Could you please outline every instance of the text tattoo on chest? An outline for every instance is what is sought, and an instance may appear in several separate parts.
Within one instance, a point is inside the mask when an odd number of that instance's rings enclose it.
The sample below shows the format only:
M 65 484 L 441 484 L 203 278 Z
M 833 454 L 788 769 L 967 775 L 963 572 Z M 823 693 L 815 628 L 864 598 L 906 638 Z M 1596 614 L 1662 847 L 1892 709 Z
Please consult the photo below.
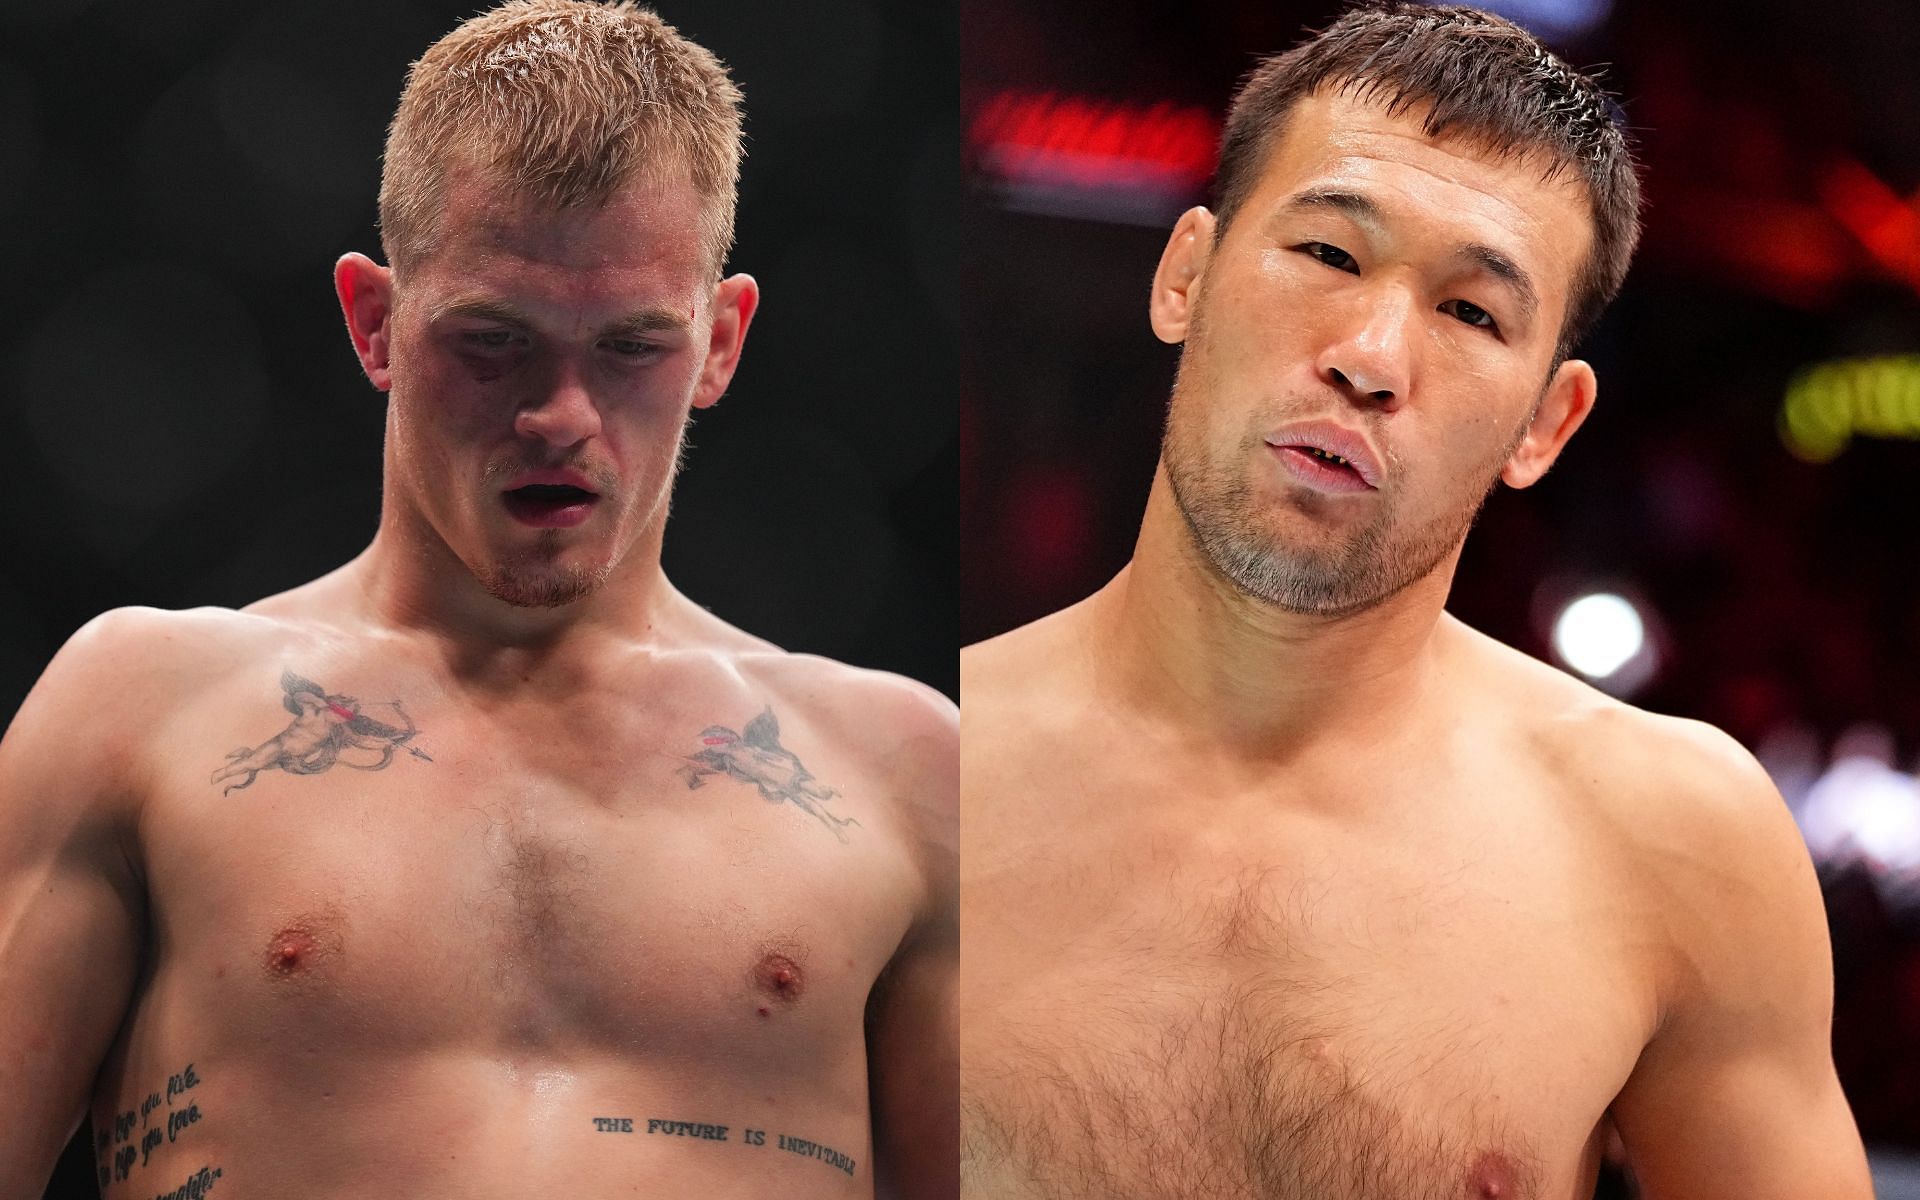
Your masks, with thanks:
M 420 732 L 398 699 L 375 707 L 390 708 L 402 724 L 394 725 L 365 714 L 356 697 L 328 692 L 318 684 L 286 670 L 282 673 L 283 706 L 294 718 L 282 732 L 258 746 L 238 748 L 227 755 L 227 764 L 213 771 L 210 782 L 218 784 L 232 779 L 222 794 L 249 787 L 260 772 L 277 769 L 292 775 L 317 775 L 337 765 L 367 771 L 386 769 L 400 750 L 431 763 L 432 758 L 411 743 Z
M 686 757 L 686 765 L 679 770 L 690 789 L 701 787 L 708 776 L 717 774 L 754 785 L 768 803 L 790 803 L 816 818 L 842 842 L 847 842 L 845 827 L 859 825 L 858 821 L 829 812 L 825 806 L 840 797 L 836 790 L 817 781 L 794 753 L 780 744 L 778 722 L 769 706 L 738 731 L 719 725 L 709 726 L 698 735 L 702 748 Z
M 851 1156 L 818 1142 L 782 1133 L 775 1133 L 775 1141 L 769 1143 L 767 1130 L 739 1126 L 737 1144 L 750 1147 L 768 1147 L 775 1150 L 816 1160 L 854 1177 L 858 1163 Z M 648 1117 L 645 1121 L 645 1135 L 722 1143 L 734 1143 L 735 1126 Z M 599 1133 L 636 1134 L 635 1117 L 594 1117 L 592 1122 Z

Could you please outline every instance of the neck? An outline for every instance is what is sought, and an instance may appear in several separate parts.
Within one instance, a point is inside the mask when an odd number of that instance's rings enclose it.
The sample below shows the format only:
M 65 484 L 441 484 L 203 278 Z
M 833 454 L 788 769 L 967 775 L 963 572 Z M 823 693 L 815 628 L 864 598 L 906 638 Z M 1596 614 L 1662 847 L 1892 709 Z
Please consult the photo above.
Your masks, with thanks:
M 1217 572 L 1191 535 L 1162 469 L 1156 473 L 1134 559 L 1092 602 L 1102 648 L 1097 667 L 1137 711 L 1253 757 L 1284 756 L 1301 745 L 1337 731 L 1374 726 L 1380 718 L 1418 703 L 1430 682 L 1447 627 L 1441 617 L 1458 550 L 1427 575 L 1371 607 L 1341 616 L 1291 613 L 1245 595 Z

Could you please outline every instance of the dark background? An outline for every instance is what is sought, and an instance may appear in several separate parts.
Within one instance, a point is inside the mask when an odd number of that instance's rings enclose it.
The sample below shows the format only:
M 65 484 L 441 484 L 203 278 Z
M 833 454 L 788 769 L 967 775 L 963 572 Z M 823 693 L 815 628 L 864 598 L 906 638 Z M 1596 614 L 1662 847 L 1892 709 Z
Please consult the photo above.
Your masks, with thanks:
M 115 605 L 237 606 L 319 576 L 362 550 L 377 524 L 383 401 L 358 372 L 330 286 L 331 263 L 349 249 L 379 254 L 375 225 L 380 146 L 409 61 L 482 5 L 478 0 L 168 0 L 39 0 L 0 7 L 0 336 L 0 717 L 9 719 L 55 649 L 84 621 Z M 729 398 L 697 420 L 667 535 L 665 568 L 681 589 L 725 618 L 785 646 L 912 675 L 955 695 L 957 205 L 960 151 L 954 88 L 957 46 L 952 8 L 847 0 L 781 5 L 738 0 L 663 3 L 662 15 L 727 61 L 746 96 L 748 144 L 732 268 L 757 276 L 765 298 Z M 51 1195 L 92 1195 L 90 1163 L 70 1154 Z
M 1836 940 L 1836 1057 L 1887 1197 L 1898 1194 L 1901 1156 L 1920 1148 L 1920 797 L 1911 774 L 1920 745 L 1920 447 L 1903 438 L 1858 438 L 1832 461 L 1814 465 L 1787 452 L 1778 426 L 1784 397 L 1801 370 L 1820 361 L 1920 354 L 1920 7 L 1907 0 L 1534 2 L 1504 5 L 1580 67 L 1603 64 L 1647 165 L 1646 237 L 1625 292 L 1585 349 L 1601 380 L 1599 407 L 1540 486 L 1495 494 L 1468 543 L 1449 608 L 1467 622 L 1545 659 L 1558 605 L 1584 591 L 1610 587 L 1637 601 L 1651 629 L 1651 676 L 1628 696 L 1650 709 L 1711 720 L 1760 753 L 1817 845 Z M 961 86 L 967 177 L 962 213 L 963 643 L 991 636 L 1086 596 L 1127 561 L 1149 485 L 1177 352 L 1152 338 L 1145 311 L 1151 275 L 1175 216 L 1206 197 L 1213 138 L 1239 76 L 1340 11 L 1327 0 L 1053 0 L 963 0 Z M 1520 12 L 1603 15 L 1584 32 L 1526 19 Z M 1920 379 L 1902 358 L 1896 400 L 1920 414 Z

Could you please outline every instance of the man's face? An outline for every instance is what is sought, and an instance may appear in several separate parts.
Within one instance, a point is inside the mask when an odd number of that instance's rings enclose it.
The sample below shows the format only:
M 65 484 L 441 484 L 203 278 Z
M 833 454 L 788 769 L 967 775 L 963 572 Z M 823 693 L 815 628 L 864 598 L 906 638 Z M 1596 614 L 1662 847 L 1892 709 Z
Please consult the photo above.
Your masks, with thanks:
M 434 252 L 395 277 L 391 328 L 390 493 L 409 505 L 491 594 L 515 606 L 552 606 L 583 598 L 606 580 L 639 538 L 663 518 L 686 422 L 709 355 L 715 281 L 699 230 L 701 198 L 689 183 L 630 182 L 604 204 L 555 210 L 463 174 L 448 181 Z
M 1549 386 L 1557 337 L 1592 231 L 1582 184 L 1545 179 L 1538 159 L 1500 160 L 1463 141 L 1433 141 L 1422 132 L 1419 111 L 1392 117 L 1378 104 L 1333 94 L 1310 97 L 1296 106 L 1258 184 L 1211 252 L 1202 246 L 1162 455 L 1179 508 L 1213 566 L 1244 592 L 1290 611 L 1335 615 L 1374 605 L 1432 571 L 1457 550 L 1483 497 L 1512 457 Z

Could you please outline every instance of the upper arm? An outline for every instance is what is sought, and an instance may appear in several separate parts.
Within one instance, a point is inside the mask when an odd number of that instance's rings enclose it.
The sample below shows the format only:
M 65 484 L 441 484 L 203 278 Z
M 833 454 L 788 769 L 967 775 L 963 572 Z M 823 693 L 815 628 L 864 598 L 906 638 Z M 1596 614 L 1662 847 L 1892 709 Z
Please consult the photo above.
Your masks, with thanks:
M 108 684 L 125 659 L 129 620 L 109 614 L 75 636 L 42 676 L 0 743 L 0 1080 L 0 1128 L 7 1130 L 0 1158 L 0 1195 L 38 1195 L 67 1139 L 84 1113 L 92 1082 L 119 1026 L 137 973 L 144 916 L 142 893 L 127 850 L 128 826 L 121 814 L 125 726 L 116 729 L 113 712 L 123 702 Z
M 1822 898 L 1806 849 L 1783 803 L 1757 764 L 1718 734 L 1692 734 L 1694 745 L 1671 761 L 1669 802 L 1686 811 L 1656 847 L 1661 906 L 1673 952 L 1658 1025 L 1612 1109 L 1637 1180 L 1647 1200 L 1797 1200 L 1814 1197 L 1867 1199 L 1872 1194 L 1860 1139 L 1835 1074 L 1831 1055 L 1832 969 Z
M 882 1198 L 950 1197 L 958 1193 L 958 1035 L 954 998 L 959 963 L 957 807 L 958 773 L 957 712 L 945 698 L 915 687 L 892 726 L 901 731 L 897 793 L 914 840 L 922 884 L 919 912 L 869 998 L 868 1041 L 878 1193 Z

